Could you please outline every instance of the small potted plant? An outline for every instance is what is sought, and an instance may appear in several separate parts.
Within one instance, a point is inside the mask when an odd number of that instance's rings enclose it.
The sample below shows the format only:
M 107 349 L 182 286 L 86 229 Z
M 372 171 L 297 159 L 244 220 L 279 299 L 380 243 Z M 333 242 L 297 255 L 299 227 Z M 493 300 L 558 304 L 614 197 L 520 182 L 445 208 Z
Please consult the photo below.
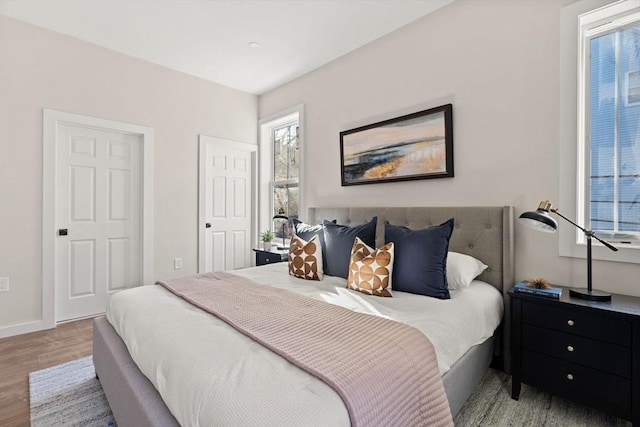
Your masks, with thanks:
M 274 234 L 271 230 L 267 229 L 266 231 L 262 232 L 260 238 L 262 242 L 263 250 L 267 251 L 271 249 L 271 242 L 274 238 Z

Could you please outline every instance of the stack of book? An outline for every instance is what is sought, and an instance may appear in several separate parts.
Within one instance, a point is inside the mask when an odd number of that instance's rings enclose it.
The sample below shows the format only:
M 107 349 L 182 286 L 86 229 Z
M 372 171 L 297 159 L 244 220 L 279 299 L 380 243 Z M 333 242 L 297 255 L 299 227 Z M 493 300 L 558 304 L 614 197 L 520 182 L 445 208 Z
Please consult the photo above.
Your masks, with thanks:
M 560 299 L 562 292 L 562 288 L 555 287 L 547 288 L 539 288 L 529 287 L 526 282 L 520 282 L 515 285 L 513 289 L 515 293 L 522 293 L 537 296 L 554 299 Z

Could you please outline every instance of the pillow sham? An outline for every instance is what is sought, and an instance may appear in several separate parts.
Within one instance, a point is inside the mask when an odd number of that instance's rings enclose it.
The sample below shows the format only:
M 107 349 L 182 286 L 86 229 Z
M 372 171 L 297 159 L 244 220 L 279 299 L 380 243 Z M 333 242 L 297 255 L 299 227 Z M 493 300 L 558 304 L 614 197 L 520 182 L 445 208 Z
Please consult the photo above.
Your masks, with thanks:
M 326 248 L 324 240 L 324 235 L 323 231 L 324 227 L 323 224 L 311 225 L 299 220 L 296 218 L 292 219 L 293 225 L 294 234 L 300 237 L 307 242 L 310 241 L 313 236 L 317 235 L 319 239 L 320 246 L 322 251 L 323 265 L 326 265 Z M 337 221 L 334 219 L 332 222 L 334 225 Z
M 365 224 L 349 227 L 351 226 L 339 225 L 325 220 L 323 224 L 324 239 L 325 245 L 323 248 L 326 263 L 324 264 L 325 274 L 339 277 L 348 278 L 349 264 L 351 251 L 356 237 L 359 237 L 366 244 L 371 247 L 375 247 L 375 236 L 377 217 L 374 217 L 371 221 Z
M 394 290 L 429 296 L 444 299 L 450 298 L 447 282 L 446 267 L 449 242 L 453 229 L 454 219 L 452 218 L 440 225 L 420 230 L 412 230 L 406 227 L 392 225 L 385 222 L 385 242 L 395 242 L 395 258 L 392 278 Z
M 347 288 L 367 294 L 383 297 L 392 297 L 391 290 L 391 283 L 393 267 L 394 249 L 394 243 L 389 243 L 377 249 L 374 249 L 366 244 L 358 237 L 356 237 L 352 248 L 347 283 Z
M 448 289 L 451 290 L 462 289 L 468 287 L 472 281 L 489 267 L 479 260 L 471 256 L 451 251 L 448 253 L 446 271 L 448 285 Z
M 311 280 L 322 280 L 323 276 L 323 268 L 322 251 L 318 235 L 314 235 L 308 242 L 295 235 L 291 238 L 288 257 L 289 274 L 302 279 Z

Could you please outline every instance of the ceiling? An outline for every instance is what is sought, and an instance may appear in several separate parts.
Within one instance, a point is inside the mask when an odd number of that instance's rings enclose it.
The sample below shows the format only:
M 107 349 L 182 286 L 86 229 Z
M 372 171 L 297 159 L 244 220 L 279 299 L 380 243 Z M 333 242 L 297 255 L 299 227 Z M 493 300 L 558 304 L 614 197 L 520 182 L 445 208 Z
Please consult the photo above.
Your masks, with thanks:
M 254 94 L 265 93 L 409 23 L 453 1 L 449 0 L 296 0 L 229 1 L 215 0 L 0 0 L 0 14 L 8 16 L 59 32 L 179 71 Z M 259 47 L 250 47 L 251 42 L 259 43 Z

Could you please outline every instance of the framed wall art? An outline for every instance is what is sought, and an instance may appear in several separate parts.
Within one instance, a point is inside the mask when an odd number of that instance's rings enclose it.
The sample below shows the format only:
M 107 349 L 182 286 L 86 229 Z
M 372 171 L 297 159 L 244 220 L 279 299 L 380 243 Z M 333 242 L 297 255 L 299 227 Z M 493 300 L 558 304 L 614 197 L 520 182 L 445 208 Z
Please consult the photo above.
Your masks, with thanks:
M 342 186 L 423 179 L 454 177 L 453 162 L 453 138 L 452 103 L 441 106 L 368 125 L 340 132 L 341 174 Z

